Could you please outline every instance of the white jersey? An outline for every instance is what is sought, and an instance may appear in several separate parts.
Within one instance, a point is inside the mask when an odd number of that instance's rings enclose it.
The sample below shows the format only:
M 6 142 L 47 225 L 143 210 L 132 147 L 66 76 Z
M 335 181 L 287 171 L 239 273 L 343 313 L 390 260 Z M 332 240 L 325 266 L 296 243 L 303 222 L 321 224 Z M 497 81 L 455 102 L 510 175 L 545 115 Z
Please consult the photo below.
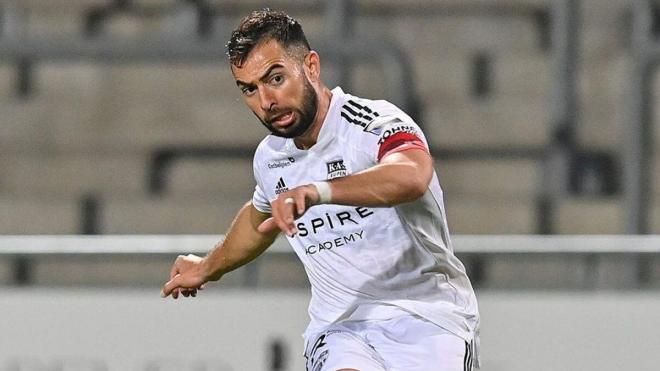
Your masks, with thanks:
M 479 322 L 477 303 L 472 287 L 462 264 L 454 255 L 447 225 L 441 188 L 435 172 L 424 196 L 412 202 L 390 207 L 362 207 L 327 204 L 314 206 L 295 222 L 299 233 L 287 239 L 304 265 L 311 284 L 312 297 L 309 307 L 310 322 L 307 333 L 344 320 L 366 320 L 394 318 L 399 315 L 414 313 L 471 342 Z M 297 149 L 293 140 L 270 135 L 261 142 L 254 157 L 254 172 L 257 184 L 252 203 L 261 212 L 270 213 L 270 201 L 289 189 L 317 181 L 325 181 L 359 172 L 374 166 L 387 154 L 415 146 L 429 150 L 422 132 L 410 117 L 389 102 L 363 99 L 346 94 L 338 87 L 332 90 L 331 103 L 316 144 L 308 150 Z

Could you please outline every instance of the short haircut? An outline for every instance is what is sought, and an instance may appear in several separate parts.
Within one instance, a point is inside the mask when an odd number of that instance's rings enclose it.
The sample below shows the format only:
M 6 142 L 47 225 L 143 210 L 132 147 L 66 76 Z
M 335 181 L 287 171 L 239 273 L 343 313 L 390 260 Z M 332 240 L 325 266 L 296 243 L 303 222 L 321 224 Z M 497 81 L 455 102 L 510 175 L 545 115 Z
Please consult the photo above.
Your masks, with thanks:
M 242 19 L 238 27 L 233 31 L 230 39 L 226 46 L 230 63 L 235 66 L 240 67 L 245 61 L 247 57 L 254 47 L 264 42 L 275 40 L 287 51 L 301 50 L 306 54 L 311 49 L 299 22 L 285 13 L 266 8 L 261 10 L 251 12 L 249 15 Z

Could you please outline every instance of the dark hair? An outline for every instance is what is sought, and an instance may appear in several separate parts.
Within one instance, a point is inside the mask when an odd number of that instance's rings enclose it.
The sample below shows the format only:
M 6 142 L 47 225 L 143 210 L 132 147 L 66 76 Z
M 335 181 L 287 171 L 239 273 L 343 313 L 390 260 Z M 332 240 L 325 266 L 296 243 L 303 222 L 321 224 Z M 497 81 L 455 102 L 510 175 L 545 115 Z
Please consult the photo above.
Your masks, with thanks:
M 261 10 L 251 12 L 249 15 L 242 19 L 238 27 L 233 31 L 230 39 L 226 46 L 227 48 L 227 54 L 231 63 L 236 66 L 240 66 L 245 60 L 253 48 L 262 42 L 272 40 L 276 40 L 284 49 L 288 50 L 292 47 L 302 47 L 306 52 L 311 49 L 299 22 L 285 13 L 266 8 Z

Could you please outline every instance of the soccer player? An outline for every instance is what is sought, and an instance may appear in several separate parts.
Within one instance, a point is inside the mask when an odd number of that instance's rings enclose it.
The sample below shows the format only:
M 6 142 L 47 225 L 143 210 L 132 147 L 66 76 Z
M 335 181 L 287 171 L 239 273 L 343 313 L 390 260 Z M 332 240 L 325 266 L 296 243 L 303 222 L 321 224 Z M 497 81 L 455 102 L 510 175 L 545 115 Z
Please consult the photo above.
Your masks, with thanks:
M 321 81 L 321 56 L 310 48 L 299 22 L 283 13 L 266 9 L 253 12 L 241 21 L 227 45 L 232 74 L 245 102 L 270 133 L 256 148 L 253 165 L 256 186 L 252 200 L 241 209 L 221 242 L 204 257 L 191 255 L 178 257 L 172 267 L 169 281 L 163 286 L 162 297 L 195 296 L 205 283 L 218 280 L 226 273 L 253 260 L 271 245 L 279 233 L 283 232 L 304 266 L 312 287 L 309 313 L 311 320 L 304 335 L 307 370 L 362 370 L 451 371 L 470 370 L 476 357 L 479 317 L 476 299 L 463 265 L 454 255 L 447 225 L 442 193 L 425 137 L 416 123 L 406 114 L 389 102 L 364 99 L 345 93 L 338 87 L 331 90 Z

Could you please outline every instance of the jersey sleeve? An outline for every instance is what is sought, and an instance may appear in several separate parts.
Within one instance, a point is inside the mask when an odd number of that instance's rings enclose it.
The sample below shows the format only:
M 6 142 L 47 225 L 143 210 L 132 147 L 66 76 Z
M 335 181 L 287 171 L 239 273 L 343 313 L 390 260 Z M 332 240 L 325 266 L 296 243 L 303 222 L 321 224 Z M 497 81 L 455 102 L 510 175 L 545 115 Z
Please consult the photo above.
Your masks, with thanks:
M 261 187 L 257 184 L 254 191 L 252 199 L 252 203 L 255 208 L 260 212 L 270 214 L 271 212 L 271 206 L 266 196 Z
M 395 115 L 397 114 L 375 118 L 365 129 L 366 133 L 372 134 L 363 136 L 364 140 L 362 147 L 366 149 L 373 157 L 372 158 L 375 163 L 379 162 L 384 158 L 391 154 L 412 149 L 420 149 L 430 154 L 427 142 L 423 133 L 419 127 L 412 119 L 405 115 Z
M 271 206 L 268 198 L 266 194 L 263 190 L 262 184 L 262 180 L 259 173 L 259 169 L 257 164 L 255 160 L 253 167 L 254 176 L 256 183 L 255 189 L 253 193 L 252 202 L 253 206 L 260 212 L 270 214 L 271 212 Z

